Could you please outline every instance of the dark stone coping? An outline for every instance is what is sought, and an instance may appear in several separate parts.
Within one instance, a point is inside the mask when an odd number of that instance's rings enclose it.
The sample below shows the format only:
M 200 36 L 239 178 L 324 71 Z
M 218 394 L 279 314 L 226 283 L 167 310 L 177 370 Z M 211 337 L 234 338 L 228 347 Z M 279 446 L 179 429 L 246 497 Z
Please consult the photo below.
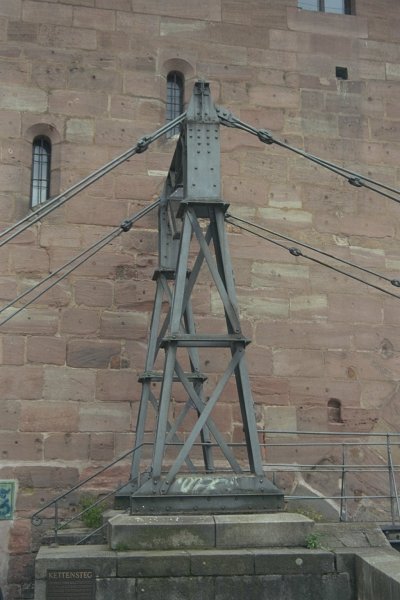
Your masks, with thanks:
M 213 550 L 135 551 L 111 551 L 105 546 L 92 545 L 80 547 L 78 552 L 77 547 L 41 548 L 36 559 L 36 579 L 46 579 L 47 569 L 93 569 L 97 578 L 117 577 L 122 578 L 215 576 L 306 574 L 336 573 L 335 554 L 322 550 L 309 550 L 302 548 L 272 549 L 239 549 L 231 550 L 217 549 Z

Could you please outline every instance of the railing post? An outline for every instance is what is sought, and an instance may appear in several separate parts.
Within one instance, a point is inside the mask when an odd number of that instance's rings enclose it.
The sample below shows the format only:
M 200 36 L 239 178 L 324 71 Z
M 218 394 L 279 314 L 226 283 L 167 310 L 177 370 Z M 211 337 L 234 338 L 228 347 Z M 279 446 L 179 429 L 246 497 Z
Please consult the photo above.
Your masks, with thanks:
M 393 478 L 393 482 L 396 500 L 397 514 L 397 515 L 400 520 L 400 503 L 397 485 L 396 478 L 396 472 L 393 464 L 392 453 L 391 454 L 391 459 Z
M 58 502 L 56 501 L 54 505 L 54 543 L 57 547 L 58 545 L 58 527 L 59 523 L 58 512 Z
M 395 518 L 394 503 L 396 499 L 397 516 L 400 517 L 400 505 L 399 498 L 393 465 L 390 434 L 387 432 L 387 442 L 388 460 L 388 464 L 390 483 L 391 512 L 392 520 L 392 524 L 394 525 L 396 520 Z
M 389 433 L 386 434 L 387 456 L 388 466 L 389 488 L 391 516 L 392 523 L 394 526 L 395 522 L 394 517 L 393 495 L 393 491 L 392 468 L 391 461 L 390 440 Z
M 345 476 L 346 472 L 345 465 L 345 445 L 343 442 L 342 447 L 342 469 L 341 488 L 340 511 L 340 522 L 344 521 L 345 523 L 347 520 L 347 499 L 345 499 Z

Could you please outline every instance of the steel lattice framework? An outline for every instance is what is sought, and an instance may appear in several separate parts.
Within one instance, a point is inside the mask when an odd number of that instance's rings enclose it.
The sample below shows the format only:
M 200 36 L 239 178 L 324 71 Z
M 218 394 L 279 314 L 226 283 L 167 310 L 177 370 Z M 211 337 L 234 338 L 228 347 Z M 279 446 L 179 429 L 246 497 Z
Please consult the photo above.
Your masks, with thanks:
M 234 509 L 275 509 L 281 506 L 283 494 L 264 477 L 253 401 L 245 359 L 245 347 L 250 341 L 242 333 L 224 221 L 227 205 L 221 198 L 220 171 L 220 118 L 211 98 L 209 84 L 197 81 L 182 128 L 159 207 L 159 265 L 154 275 L 156 289 L 145 368 L 141 376 L 142 392 L 136 428 L 136 449 L 132 465 L 131 482 L 120 495 L 132 494 L 132 510 L 149 510 L 149 503 L 158 510 L 163 507 L 174 508 L 219 510 L 223 507 Z M 223 334 L 197 332 L 193 302 L 195 289 L 205 270 L 208 274 L 225 316 L 226 330 Z M 246 456 L 239 461 L 235 454 L 234 445 L 228 443 L 213 417 L 213 412 L 230 380 L 234 381 L 244 435 Z M 201 352 L 226 356 L 226 367 L 212 390 L 205 391 L 206 375 L 201 372 Z M 145 426 L 151 412 L 156 418 L 151 465 L 143 474 L 143 449 L 149 435 Z M 173 405 L 174 390 L 179 386 L 186 399 Z M 162 350 L 164 354 L 163 367 L 157 370 Z

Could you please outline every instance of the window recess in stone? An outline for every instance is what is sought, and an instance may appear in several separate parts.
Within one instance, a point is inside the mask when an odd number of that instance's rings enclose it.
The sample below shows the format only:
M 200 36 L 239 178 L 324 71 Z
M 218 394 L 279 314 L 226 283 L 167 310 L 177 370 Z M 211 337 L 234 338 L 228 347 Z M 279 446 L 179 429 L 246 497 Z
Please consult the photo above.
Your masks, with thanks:
M 298 7 L 305 10 L 321 12 L 343 14 L 354 14 L 354 6 L 352 0 L 298 0 Z
M 337 66 L 335 71 L 336 73 L 336 78 L 342 80 L 348 80 L 348 69 L 345 67 L 341 67 Z
M 166 112 L 166 121 L 168 122 L 173 120 L 183 112 L 184 108 L 184 76 L 177 71 L 170 71 L 167 76 L 167 89 Z M 180 125 L 178 125 L 167 133 L 168 138 L 180 133 Z
M 343 423 L 341 412 L 341 401 L 337 399 L 333 398 L 331 398 L 328 402 L 328 422 L 331 423 Z
M 51 153 L 52 149 L 50 140 L 47 136 L 39 135 L 34 138 L 32 145 L 32 164 L 31 187 L 31 192 L 30 197 L 31 209 L 45 202 L 50 197 L 50 184 L 51 162 Z

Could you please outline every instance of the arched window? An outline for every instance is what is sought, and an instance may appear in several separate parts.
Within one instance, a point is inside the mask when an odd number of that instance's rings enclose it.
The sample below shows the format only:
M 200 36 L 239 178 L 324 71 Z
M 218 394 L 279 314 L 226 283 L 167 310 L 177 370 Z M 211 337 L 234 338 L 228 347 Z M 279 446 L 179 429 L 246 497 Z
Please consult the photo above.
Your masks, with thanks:
M 184 106 L 184 77 L 179 71 L 170 71 L 167 76 L 167 90 L 166 113 L 166 121 L 168 122 L 173 120 L 183 112 Z M 180 125 L 178 125 L 168 132 L 167 137 L 170 137 L 180 132 Z
M 328 402 L 328 422 L 331 423 L 342 423 L 341 410 L 341 404 L 340 400 L 333 398 L 331 398 Z
M 34 138 L 32 145 L 32 165 L 31 188 L 31 209 L 46 201 L 50 195 L 50 183 L 51 161 L 51 142 L 47 136 L 39 135 Z

